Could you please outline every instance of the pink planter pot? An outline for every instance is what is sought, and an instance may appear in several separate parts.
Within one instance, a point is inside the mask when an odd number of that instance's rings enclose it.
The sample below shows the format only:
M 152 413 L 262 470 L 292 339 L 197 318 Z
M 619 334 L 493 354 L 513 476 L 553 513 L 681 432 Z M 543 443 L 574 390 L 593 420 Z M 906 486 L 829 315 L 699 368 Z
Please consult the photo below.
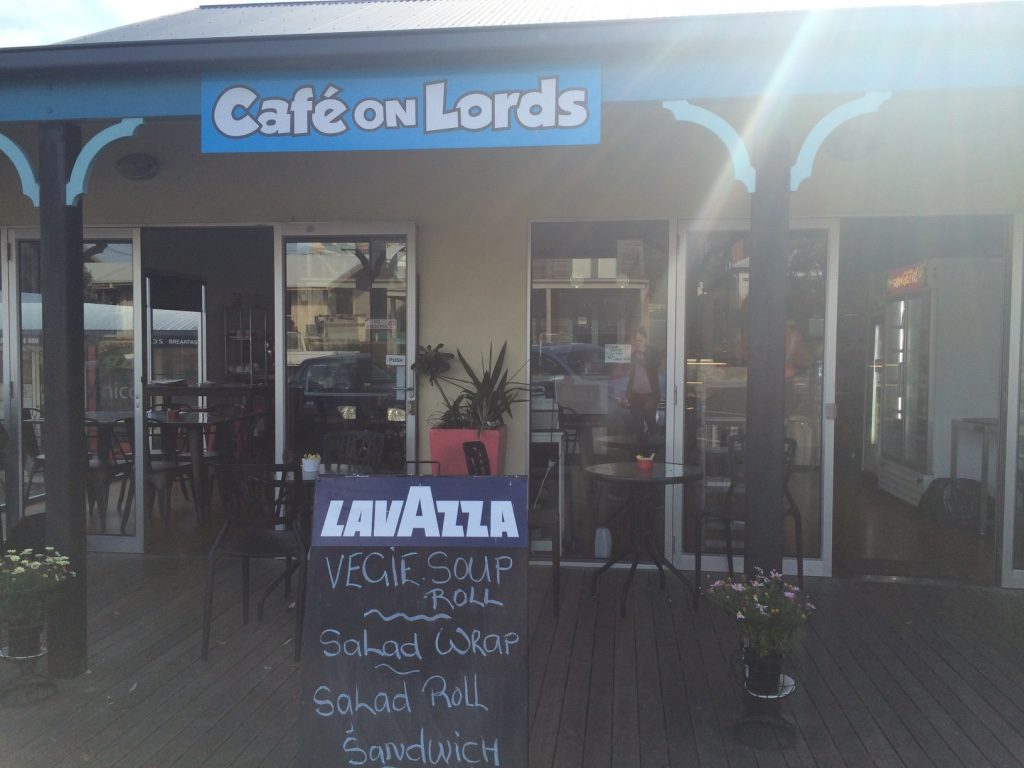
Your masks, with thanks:
M 444 429 L 432 428 L 429 432 L 430 459 L 440 463 L 440 473 L 444 475 L 468 475 L 463 448 L 463 442 L 479 440 L 484 443 L 488 453 L 492 474 L 501 474 L 503 470 L 507 436 L 507 428 L 503 426 L 497 429 L 485 430 L 478 434 L 475 429 Z

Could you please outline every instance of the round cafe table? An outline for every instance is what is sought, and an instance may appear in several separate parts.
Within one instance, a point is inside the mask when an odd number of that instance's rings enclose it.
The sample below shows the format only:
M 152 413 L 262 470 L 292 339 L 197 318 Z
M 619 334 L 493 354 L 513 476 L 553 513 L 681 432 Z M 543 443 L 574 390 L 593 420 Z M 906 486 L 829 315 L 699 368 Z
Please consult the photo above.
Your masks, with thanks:
M 668 485 L 693 483 L 699 481 L 703 476 L 701 469 L 695 465 L 656 462 L 648 469 L 641 469 L 636 460 L 596 464 L 585 467 L 585 472 L 597 481 L 622 486 L 628 490 L 631 503 L 625 509 L 629 517 L 631 542 L 629 551 L 618 558 L 610 558 L 594 575 L 592 581 L 592 595 L 596 595 L 598 580 L 602 574 L 632 553 L 631 567 L 622 591 L 620 612 L 625 617 L 628 593 L 640 558 L 642 548 L 646 548 L 647 552 L 659 571 L 660 587 L 665 588 L 665 570 L 666 566 L 692 593 L 694 588 L 685 575 L 666 559 L 653 540 L 653 521 L 656 505 L 656 497 Z

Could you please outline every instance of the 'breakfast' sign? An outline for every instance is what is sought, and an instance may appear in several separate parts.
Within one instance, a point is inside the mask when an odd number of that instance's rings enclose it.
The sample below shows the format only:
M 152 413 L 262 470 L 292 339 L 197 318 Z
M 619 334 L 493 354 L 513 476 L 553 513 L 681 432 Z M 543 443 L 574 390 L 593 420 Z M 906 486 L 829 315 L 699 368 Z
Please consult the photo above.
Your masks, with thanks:
M 350 77 L 341 75 L 205 76 L 202 85 L 202 149 L 204 153 L 383 150 L 599 144 L 600 140 L 600 73 L 598 69 L 577 68 L 510 72 L 461 73 L 442 77 Z

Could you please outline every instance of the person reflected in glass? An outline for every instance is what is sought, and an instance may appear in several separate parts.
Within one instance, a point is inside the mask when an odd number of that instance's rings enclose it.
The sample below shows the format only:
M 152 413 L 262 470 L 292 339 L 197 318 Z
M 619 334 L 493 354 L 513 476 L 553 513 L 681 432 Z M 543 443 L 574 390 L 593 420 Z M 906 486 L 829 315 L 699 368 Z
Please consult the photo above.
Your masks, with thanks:
M 630 412 L 632 429 L 637 436 L 656 432 L 656 410 L 660 399 L 658 365 L 658 357 L 649 351 L 647 334 L 644 328 L 639 328 L 634 332 L 631 342 L 631 355 L 625 393 L 620 404 Z

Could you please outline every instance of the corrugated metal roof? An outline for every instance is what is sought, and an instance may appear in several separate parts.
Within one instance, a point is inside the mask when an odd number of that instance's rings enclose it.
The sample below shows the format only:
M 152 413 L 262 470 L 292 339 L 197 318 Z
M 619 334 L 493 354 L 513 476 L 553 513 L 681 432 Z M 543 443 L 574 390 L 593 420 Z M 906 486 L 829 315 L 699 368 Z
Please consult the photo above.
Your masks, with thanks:
M 445 0 L 324 0 L 319 2 L 258 3 L 239 5 L 206 5 L 193 10 L 124 26 L 67 41 L 65 44 L 109 44 L 232 38 L 257 38 L 289 36 L 359 34 L 413 31 L 467 29 L 678 18 L 708 14 L 706 7 L 689 5 L 683 0 Z M 765 5 L 757 0 L 721 0 L 715 6 L 714 15 L 762 11 Z M 807 4 L 796 1 L 780 4 L 782 8 L 799 9 Z

